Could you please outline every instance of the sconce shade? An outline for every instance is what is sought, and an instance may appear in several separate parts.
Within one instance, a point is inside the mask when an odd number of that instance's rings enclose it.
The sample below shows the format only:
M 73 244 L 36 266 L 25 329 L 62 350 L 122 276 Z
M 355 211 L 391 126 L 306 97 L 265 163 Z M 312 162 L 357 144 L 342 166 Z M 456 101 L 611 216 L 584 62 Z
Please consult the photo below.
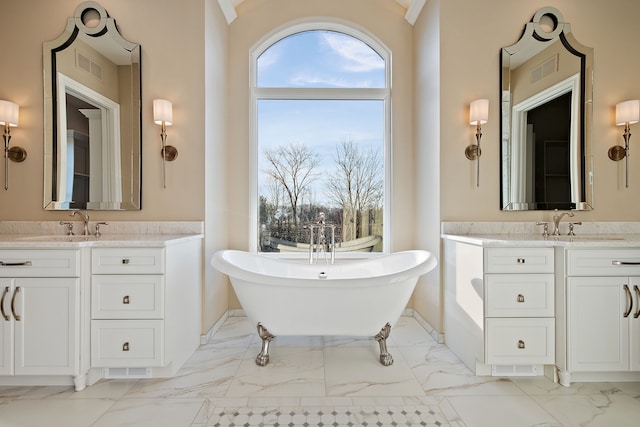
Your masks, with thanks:
M 478 99 L 470 102 L 470 113 L 469 120 L 471 125 L 481 125 L 487 123 L 488 119 L 489 101 L 488 99 Z
M 172 103 L 165 99 L 154 99 L 153 102 L 153 106 L 154 122 L 159 125 L 164 124 L 168 126 L 172 125 L 173 118 L 172 117 Z
M 616 104 L 616 125 L 624 125 L 627 123 L 631 124 L 640 121 L 640 100 L 629 100 Z
M 19 105 L 9 101 L 4 100 L 0 100 L 0 125 L 5 125 L 8 123 L 10 127 L 18 127 L 19 110 Z

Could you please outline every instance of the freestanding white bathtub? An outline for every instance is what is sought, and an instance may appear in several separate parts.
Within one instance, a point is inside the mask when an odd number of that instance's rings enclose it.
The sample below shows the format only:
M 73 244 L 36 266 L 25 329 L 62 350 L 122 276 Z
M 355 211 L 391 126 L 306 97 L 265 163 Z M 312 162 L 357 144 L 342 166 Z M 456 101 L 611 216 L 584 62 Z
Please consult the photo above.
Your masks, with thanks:
M 235 292 L 249 320 L 257 326 L 262 342 L 262 350 L 256 358 L 256 363 L 264 367 L 269 361 L 269 344 L 276 335 L 373 336 L 380 345 L 380 360 L 383 365 L 393 364 L 393 357 L 387 352 L 386 343 L 391 327 L 398 320 L 406 306 L 420 276 L 433 269 L 438 263 L 430 252 L 419 250 L 405 251 L 357 261 L 346 261 L 333 264 L 307 264 L 277 259 L 255 253 L 233 250 L 221 250 L 213 255 L 211 262 L 215 268 L 229 276 Z

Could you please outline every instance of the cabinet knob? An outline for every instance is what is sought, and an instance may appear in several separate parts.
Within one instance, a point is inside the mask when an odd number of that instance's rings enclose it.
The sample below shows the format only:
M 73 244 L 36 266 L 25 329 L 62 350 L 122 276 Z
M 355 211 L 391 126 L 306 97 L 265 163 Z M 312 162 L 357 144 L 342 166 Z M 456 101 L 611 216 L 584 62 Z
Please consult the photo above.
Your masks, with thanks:
M 519 349 L 525 349 L 525 342 L 523 340 L 519 340 L 517 345 Z
M 122 260 L 122 264 L 128 264 L 130 263 L 130 259 L 125 259 L 127 258 L 123 259 Z
M 129 342 L 125 342 L 122 347 L 122 351 L 129 351 Z
M 127 295 L 123 297 L 123 299 L 122 303 L 125 304 L 129 304 L 130 302 L 130 297 Z
M 523 303 L 525 302 L 525 298 L 522 294 L 518 294 L 517 297 L 517 302 L 519 303 Z
M 523 258 L 517 258 L 517 263 L 521 264 L 525 264 L 526 260 Z

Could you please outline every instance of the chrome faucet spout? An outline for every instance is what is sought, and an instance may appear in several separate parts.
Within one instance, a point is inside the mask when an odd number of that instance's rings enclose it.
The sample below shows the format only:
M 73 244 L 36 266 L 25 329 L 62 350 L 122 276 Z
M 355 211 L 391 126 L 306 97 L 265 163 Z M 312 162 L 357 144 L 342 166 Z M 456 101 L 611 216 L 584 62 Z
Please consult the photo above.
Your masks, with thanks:
M 553 217 L 554 229 L 552 233 L 555 236 L 560 235 L 559 228 L 560 222 L 561 220 L 565 215 L 569 217 L 573 217 L 575 216 L 573 212 L 569 211 L 559 214 L 557 209 L 555 209 L 555 213 Z
M 83 235 L 89 235 L 91 234 L 89 230 L 89 214 L 85 212 L 77 210 L 75 210 L 69 215 L 72 217 L 76 215 L 76 214 L 80 216 L 82 219 L 84 224 L 83 227 Z
M 325 224 L 325 214 L 321 211 L 316 222 L 308 225 L 310 231 L 309 248 L 309 264 L 317 263 L 320 252 L 324 252 L 325 263 L 329 263 L 327 256 L 327 249 L 331 251 L 330 263 L 335 264 L 335 224 Z M 327 241 L 326 229 L 328 228 L 331 231 L 330 242 Z M 313 230 L 317 230 L 315 234 Z

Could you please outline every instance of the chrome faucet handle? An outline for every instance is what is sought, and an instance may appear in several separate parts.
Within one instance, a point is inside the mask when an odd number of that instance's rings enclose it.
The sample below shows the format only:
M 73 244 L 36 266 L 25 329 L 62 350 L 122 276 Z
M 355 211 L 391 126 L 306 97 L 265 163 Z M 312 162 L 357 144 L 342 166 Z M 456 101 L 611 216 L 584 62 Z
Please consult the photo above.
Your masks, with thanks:
M 100 227 L 102 225 L 108 225 L 108 222 L 97 222 L 95 225 L 95 234 L 96 238 L 100 237 L 101 236 Z
M 574 226 L 577 225 L 582 225 L 582 222 L 580 221 L 578 222 L 570 222 L 569 225 L 569 229 L 568 236 L 575 236 L 574 230 Z
M 59 224 L 62 225 L 66 226 L 67 231 L 66 235 L 70 235 L 68 236 L 74 235 L 73 228 L 73 223 L 71 222 L 60 221 Z
M 547 237 L 548 237 L 549 233 L 548 224 L 548 222 L 536 222 L 536 225 L 541 226 L 543 226 L 543 231 L 542 236 Z

